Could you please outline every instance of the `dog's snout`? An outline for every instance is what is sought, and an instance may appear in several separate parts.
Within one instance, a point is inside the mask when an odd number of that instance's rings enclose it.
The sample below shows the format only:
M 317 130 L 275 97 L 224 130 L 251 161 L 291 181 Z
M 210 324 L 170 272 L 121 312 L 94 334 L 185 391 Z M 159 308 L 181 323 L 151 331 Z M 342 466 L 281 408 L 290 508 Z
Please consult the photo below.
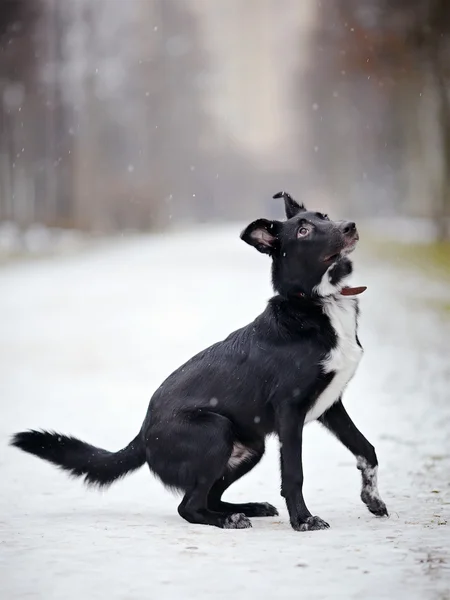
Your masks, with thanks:
M 355 232 L 356 230 L 356 224 L 353 222 L 344 222 L 343 225 L 343 233 L 346 234 L 350 234 Z

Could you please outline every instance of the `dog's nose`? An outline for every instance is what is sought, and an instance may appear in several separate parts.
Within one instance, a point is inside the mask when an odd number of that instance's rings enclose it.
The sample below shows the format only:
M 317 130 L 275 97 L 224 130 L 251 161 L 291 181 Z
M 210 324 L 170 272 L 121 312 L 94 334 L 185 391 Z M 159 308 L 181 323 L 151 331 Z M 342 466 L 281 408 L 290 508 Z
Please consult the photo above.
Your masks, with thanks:
M 353 222 L 345 222 L 343 225 L 343 233 L 345 234 L 349 234 L 355 232 L 356 228 L 356 224 Z

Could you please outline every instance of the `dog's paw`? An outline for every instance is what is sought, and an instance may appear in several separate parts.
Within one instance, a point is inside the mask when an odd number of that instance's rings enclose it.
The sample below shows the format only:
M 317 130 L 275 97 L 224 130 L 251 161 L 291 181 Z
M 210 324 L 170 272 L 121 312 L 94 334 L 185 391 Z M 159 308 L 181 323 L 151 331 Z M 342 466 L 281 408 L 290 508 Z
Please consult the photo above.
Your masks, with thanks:
M 387 517 L 389 516 L 387 508 L 385 504 L 379 496 L 368 494 L 363 491 L 361 494 L 361 499 L 367 507 L 370 512 L 376 516 L 381 517 Z
M 265 503 L 249 503 L 245 510 L 245 514 L 250 517 L 269 517 L 278 516 L 278 511 L 273 505 L 263 502 Z
M 329 529 L 330 525 L 319 517 L 317 516 L 309 516 L 305 521 L 298 523 L 292 524 L 293 528 L 298 531 L 312 531 L 316 530 Z
M 252 527 L 251 521 L 242 513 L 235 513 L 226 517 L 222 528 L 229 529 L 243 529 Z

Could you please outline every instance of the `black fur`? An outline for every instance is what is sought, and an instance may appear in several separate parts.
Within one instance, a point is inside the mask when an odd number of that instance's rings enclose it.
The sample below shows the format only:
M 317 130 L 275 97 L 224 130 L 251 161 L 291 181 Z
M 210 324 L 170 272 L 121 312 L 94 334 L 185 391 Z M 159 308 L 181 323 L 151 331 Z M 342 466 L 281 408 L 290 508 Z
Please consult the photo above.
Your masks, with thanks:
M 338 342 L 337 333 L 323 304 L 338 295 L 352 267 L 347 255 L 358 241 L 354 223 L 333 222 L 320 213 L 311 212 L 296 203 L 289 194 L 283 192 L 275 196 L 285 198 L 287 222 L 259 219 L 248 226 L 241 235 L 242 239 L 272 258 L 272 279 L 277 295 L 270 300 L 265 311 L 250 324 L 232 333 L 224 340 L 199 353 L 168 377 L 154 394 L 140 433 L 124 450 L 114 453 L 99 449 L 74 438 L 48 432 L 31 431 L 16 434 L 11 441 L 14 446 L 51 462 L 92 484 L 105 486 L 146 463 L 165 485 L 182 491 L 184 495 L 178 513 L 189 522 L 239 529 L 252 526 L 248 517 L 277 515 L 277 509 L 266 503 L 230 504 L 222 501 L 222 495 L 228 487 L 256 466 L 264 453 L 264 441 L 267 434 L 276 433 L 281 441 L 282 494 L 285 498 L 293 528 L 300 531 L 325 528 L 329 525 L 309 512 L 302 496 L 302 429 L 309 412 L 337 375 L 322 366 Z M 336 401 L 328 411 L 316 417 L 342 441 L 358 458 L 363 475 L 363 500 L 373 513 L 388 514 L 376 490 L 376 456 L 373 448 L 351 422 L 338 397 Z M 319 285 L 326 277 L 332 293 L 325 298 Z M 356 312 L 356 299 L 349 299 Z
M 13 435 L 11 444 L 25 451 L 35 455 L 56 465 L 76 477 L 83 477 L 86 484 L 101 487 L 107 486 L 116 480 L 139 468 L 145 464 L 145 451 L 140 441 L 140 436 L 136 437 L 126 448 L 114 453 L 96 447 L 70 436 L 63 435 L 56 432 L 30 430 Z

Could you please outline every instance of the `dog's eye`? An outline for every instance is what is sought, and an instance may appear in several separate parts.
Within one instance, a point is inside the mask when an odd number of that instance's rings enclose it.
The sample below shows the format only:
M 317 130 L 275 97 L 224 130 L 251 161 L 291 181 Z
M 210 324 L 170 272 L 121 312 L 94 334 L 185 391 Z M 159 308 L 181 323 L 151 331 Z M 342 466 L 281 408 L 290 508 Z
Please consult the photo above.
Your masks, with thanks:
M 298 237 L 304 237 L 309 234 L 309 229 L 305 227 L 300 227 L 298 231 Z
M 317 213 L 317 216 L 323 220 L 329 220 L 329 218 L 327 214 L 319 213 Z

